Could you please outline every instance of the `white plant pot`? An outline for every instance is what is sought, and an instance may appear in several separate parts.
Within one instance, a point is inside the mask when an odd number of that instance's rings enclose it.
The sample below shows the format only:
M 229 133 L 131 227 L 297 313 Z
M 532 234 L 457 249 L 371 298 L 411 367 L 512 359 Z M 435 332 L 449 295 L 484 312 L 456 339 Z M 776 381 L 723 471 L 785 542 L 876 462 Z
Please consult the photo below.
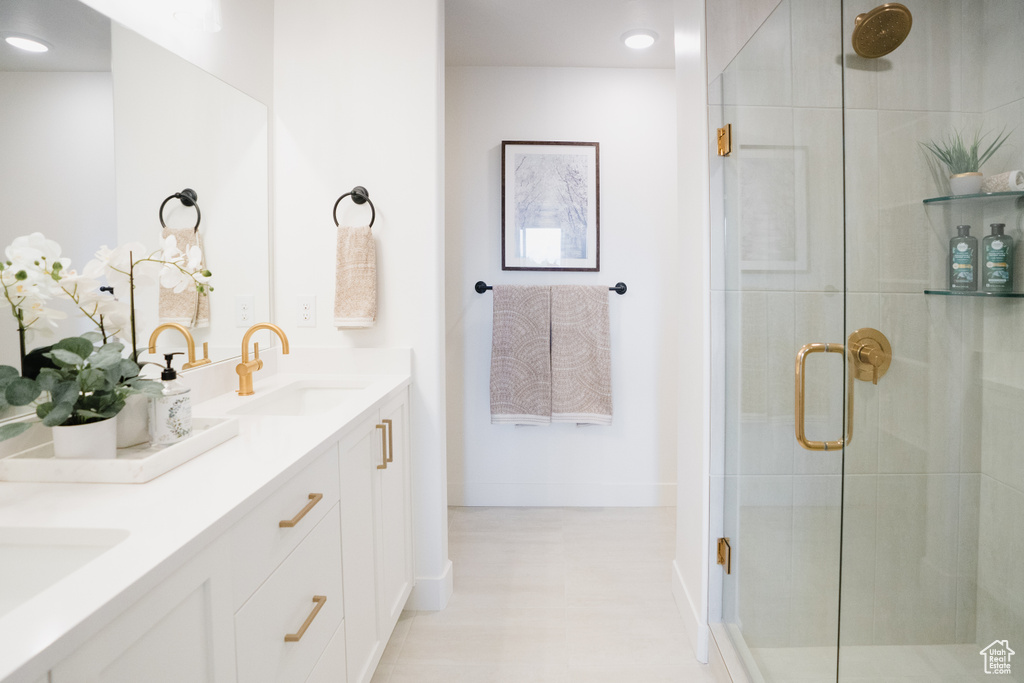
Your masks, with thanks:
M 980 192 L 981 187 L 983 180 L 983 175 L 979 172 L 971 172 L 951 175 L 949 181 L 952 195 L 961 195 L 976 194 Z
M 116 415 L 117 427 L 117 448 L 126 448 L 148 442 L 150 438 L 149 433 L 149 397 L 142 394 L 134 394 L 127 397 L 125 407 Z
M 58 458 L 101 459 L 112 459 L 116 457 L 117 432 L 117 420 L 113 418 L 83 425 L 52 427 L 54 456 Z

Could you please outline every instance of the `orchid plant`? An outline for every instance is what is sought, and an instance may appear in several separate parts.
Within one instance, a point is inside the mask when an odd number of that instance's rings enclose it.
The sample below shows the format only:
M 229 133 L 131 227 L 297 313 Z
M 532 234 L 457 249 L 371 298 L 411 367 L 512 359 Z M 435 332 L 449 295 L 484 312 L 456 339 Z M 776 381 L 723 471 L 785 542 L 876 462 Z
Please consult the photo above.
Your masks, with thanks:
M 21 369 L 0 365 L 0 408 L 36 404 L 36 414 L 47 426 L 83 424 L 113 417 L 124 407 L 124 399 L 132 393 L 152 393 L 160 388 L 156 383 L 140 378 L 135 323 L 134 292 L 137 282 L 152 281 L 179 293 L 192 286 L 203 297 L 214 289 L 208 282 L 212 274 L 202 266 L 202 250 L 195 245 L 182 253 L 173 237 L 167 237 L 158 249 L 150 251 L 137 242 L 112 249 L 102 246 L 80 273 L 71 268 L 69 259 L 62 257 L 60 245 L 37 232 L 17 238 L 5 250 L 6 259 L 0 262 L 0 289 L 17 323 L 20 347 Z M 38 355 L 49 367 L 27 373 L 26 335 L 33 330 L 56 329 L 66 313 L 56 306 L 68 301 L 96 326 L 96 331 L 60 340 L 51 347 L 33 350 L 30 355 Z M 0 441 L 20 434 L 30 423 L 16 423 L 0 426 Z M 130 358 L 122 358 L 124 345 L 114 338 L 130 327 L 131 344 Z M 113 295 L 126 289 L 129 293 L 128 304 Z
M 137 282 L 154 281 L 178 293 L 192 286 L 203 296 L 213 290 L 208 281 L 212 274 L 202 266 L 202 250 L 196 245 L 182 253 L 172 235 L 166 238 L 159 249 L 151 251 L 139 243 L 132 243 L 112 249 L 104 245 L 80 273 L 70 268 L 69 259 L 61 257 L 60 245 L 38 233 L 16 238 L 5 250 L 6 260 L 0 263 L 0 287 L 17 323 L 23 371 L 26 354 L 26 333 L 34 329 L 57 329 L 57 322 L 68 315 L 52 305 L 63 299 L 69 301 L 86 317 L 95 324 L 104 345 L 130 326 L 133 360 L 138 361 L 134 308 L 134 290 Z M 125 289 L 129 291 L 129 302 L 125 303 L 113 295 Z

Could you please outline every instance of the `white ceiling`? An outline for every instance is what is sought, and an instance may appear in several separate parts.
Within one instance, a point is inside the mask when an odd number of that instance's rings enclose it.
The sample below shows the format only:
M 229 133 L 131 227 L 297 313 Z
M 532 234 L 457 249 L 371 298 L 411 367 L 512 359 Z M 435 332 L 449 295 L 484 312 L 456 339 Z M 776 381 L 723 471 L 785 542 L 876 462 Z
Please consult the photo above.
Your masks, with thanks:
M 47 53 L 29 53 L 15 48 L 0 40 L 0 71 L 110 71 L 111 47 L 110 19 L 76 0 L 0 0 L 0 36 L 9 33 L 25 34 L 42 39 L 53 47 Z
M 446 65 L 451 66 L 525 66 L 643 68 L 674 68 L 672 0 L 445 0 Z M 659 38 L 653 47 L 640 51 L 627 48 L 621 41 L 621 34 L 635 28 L 648 28 L 658 32 Z

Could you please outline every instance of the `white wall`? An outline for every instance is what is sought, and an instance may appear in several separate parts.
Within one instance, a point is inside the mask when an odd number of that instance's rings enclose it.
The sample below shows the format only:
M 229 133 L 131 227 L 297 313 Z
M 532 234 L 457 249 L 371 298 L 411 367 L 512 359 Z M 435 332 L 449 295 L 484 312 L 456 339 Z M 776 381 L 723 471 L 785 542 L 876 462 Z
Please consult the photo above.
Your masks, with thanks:
M 5 218 L 0 226 L 0 251 L 17 237 L 37 231 L 60 242 L 63 256 L 71 259 L 73 268 L 82 268 L 102 239 L 111 244 L 116 240 L 112 84 L 111 73 L 1 72 L 0 83 L 4 103 L 0 107 L 0 169 L 0 203 Z M 0 327 L 0 364 L 19 366 L 18 336 L 9 309 L 3 312 Z M 55 335 L 30 334 L 26 342 L 29 350 L 65 336 L 90 329 L 79 316 L 66 320 Z
M 454 505 L 671 505 L 675 504 L 675 396 L 677 272 L 689 267 L 677 255 L 674 81 L 672 70 L 482 67 L 448 67 L 446 82 L 446 269 L 449 502 Z M 624 280 L 629 289 L 623 297 L 610 292 L 614 419 L 612 426 L 580 428 L 561 424 L 532 428 L 489 424 L 489 381 L 492 296 L 473 291 L 476 280 L 502 284 L 609 284 Z M 503 272 L 500 266 L 500 161 L 502 140 L 596 141 L 600 143 L 601 272 L 597 273 Z
M 708 556 L 710 375 L 711 340 L 709 326 L 710 285 L 709 274 L 709 199 L 705 20 L 703 0 L 675 0 L 676 82 L 679 174 L 678 179 L 679 225 L 685 243 L 699 244 L 699 256 L 688 262 L 692 265 L 680 276 L 678 314 L 687 323 L 678 347 L 681 360 L 678 399 L 678 472 L 677 543 L 673 585 L 677 603 L 683 615 L 691 645 L 700 661 L 708 662 Z M 686 249 L 688 255 L 698 250 Z
M 181 4 L 180 0 L 82 0 L 82 2 L 209 72 L 264 103 L 269 105 L 273 92 L 273 30 L 274 0 L 220 0 L 223 27 L 219 33 L 209 33 L 189 29 L 173 18 L 174 11 Z
M 292 345 L 413 348 L 412 446 L 414 517 L 417 585 L 409 607 L 435 610 L 445 605 L 452 586 L 447 551 L 447 496 L 445 488 L 443 277 L 442 187 L 443 179 L 443 15 L 440 1 L 402 0 L 387 3 L 325 2 L 318 0 L 291 0 L 278 4 L 275 15 L 274 140 L 276 318 L 289 329 Z M 336 229 L 331 216 L 335 199 L 358 184 L 366 187 L 376 208 L 375 234 L 378 266 L 378 317 L 372 329 L 338 331 L 333 325 Z M 295 329 L 297 295 L 316 295 L 317 327 Z M 340 221 L 365 224 L 370 210 L 346 200 L 339 208 Z

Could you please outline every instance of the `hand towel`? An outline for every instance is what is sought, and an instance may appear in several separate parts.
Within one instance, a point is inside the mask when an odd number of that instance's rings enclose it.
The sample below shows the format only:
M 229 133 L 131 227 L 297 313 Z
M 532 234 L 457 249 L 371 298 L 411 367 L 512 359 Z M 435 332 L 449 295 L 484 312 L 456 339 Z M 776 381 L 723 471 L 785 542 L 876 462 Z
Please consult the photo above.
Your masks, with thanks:
M 158 309 L 160 323 L 177 323 L 190 328 L 204 328 L 210 325 L 210 295 L 201 295 L 194 287 L 190 287 L 179 293 L 175 293 L 173 289 L 160 287 Z M 173 236 L 180 251 L 186 253 L 191 246 L 199 246 L 202 250 L 202 242 L 200 233 L 192 228 L 178 229 L 164 228 L 162 234 L 164 239 Z M 204 249 L 202 267 L 206 268 Z
M 579 425 L 610 425 L 612 421 L 610 331 L 608 304 L 608 288 L 604 286 L 582 286 L 571 285 L 551 287 L 551 422 L 573 422 Z
M 545 286 L 507 286 L 495 285 L 493 289 L 493 322 L 490 379 L 491 424 L 537 425 L 550 423 L 551 419 L 550 314 L 550 288 Z
M 1024 172 L 1019 170 L 1015 170 L 995 175 L 985 177 L 981 188 L 981 192 L 988 193 L 1020 191 L 1024 190 Z
M 334 320 L 336 327 L 353 329 L 366 328 L 373 326 L 377 312 L 377 282 L 375 244 L 371 230 L 368 226 L 354 228 L 342 226 L 337 231 L 335 302 L 334 311 Z

